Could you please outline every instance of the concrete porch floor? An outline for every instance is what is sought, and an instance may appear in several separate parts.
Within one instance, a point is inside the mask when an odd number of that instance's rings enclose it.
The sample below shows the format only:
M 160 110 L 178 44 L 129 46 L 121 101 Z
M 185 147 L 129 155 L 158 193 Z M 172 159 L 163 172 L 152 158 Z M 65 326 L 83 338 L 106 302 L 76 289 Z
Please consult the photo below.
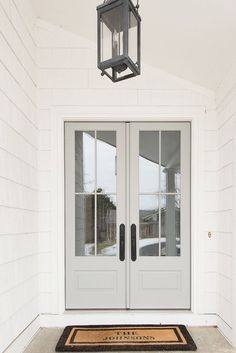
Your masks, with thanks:
M 225 339 L 216 328 L 210 327 L 196 327 L 192 328 L 188 328 L 188 329 L 194 340 L 198 348 L 197 353 L 231 353 L 236 352 Z M 54 353 L 56 344 L 63 330 L 60 328 L 42 328 L 37 334 L 33 340 L 24 353 Z

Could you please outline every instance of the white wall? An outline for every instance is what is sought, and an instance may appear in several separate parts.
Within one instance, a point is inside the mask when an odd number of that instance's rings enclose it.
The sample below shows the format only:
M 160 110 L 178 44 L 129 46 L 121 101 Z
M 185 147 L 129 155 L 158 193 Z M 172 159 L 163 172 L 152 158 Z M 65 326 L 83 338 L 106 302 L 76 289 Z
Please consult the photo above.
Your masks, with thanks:
M 37 24 L 38 52 L 38 63 L 39 67 L 38 78 L 38 96 L 40 139 L 40 204 L 41 216 L 40 229 L 41 259 L 40 282 L 41 302 L 40 311 L 47 313 L 54 312 L 55 292 L 54 286 L 55 282 L 56 270 L 53 253 L 55 242 L 52 236 L 52 228 L 51 219 L 53 211 L 51 205 L 52 185 L 56 181 L 51 179 L 52 174 L 51 165 L 51 141 L 52 135 L 51 116 L 50 112 L 53 107 L 64 107 L 65 111 L 75 110 L 88 112 L 107 108 L 111 111 L 111 120 L 117 107 L 124 108 L 124 119 L 129 108 L 140 109 L 154 107 L 165 107 L 168 113 L 168 107 L 177 113 L 180 108 L 192 110 L 198 108 L 205 112 L 205 128 L 200 132 L 205 142 L 204 150 L 205 164 L 201 168 L 202 175 L 205 182 L 203 193 L 201 216 L 199 223 L 202 230 L 199 235 L 199 240 L 202 244 L 201 257 L 202 270 L 200 287 L 198 291 L 201 303 L 198 308 L 198 313 L 217 313 L 217 300 L 218 296 L 217 281 L 217 252 L 216 237 L 209 239 L 207 235 L 208 231 L 217 229 L 217 220 L 215 216 L 215 204 L 217 197 L 217 185 L 213 186 L 211 177 L 216 173 L 214 161 L 216 157 L 216 139 L 217 133 L 214 95 L 212 92 L 163 72 L 144 65 L 142 75 L 134 79 L 114 85 L 105 77 L 101 77 L 96 67 L 96 49 L 93 44 L 66 31 L 40 20 Z
M 36 107 L 36 46 L 34 34 L 34 17 L 29 0 L 0 0 L 0 226 L 0 330 L 1 334 L 0 345 L 1 352 L 26 328 L 38 314 L 38 237 L 37 186 L 38 172 L 37 168 L 38 140 L 38 133 Z
M 235 185 L 235 165 L 236 161 L 235 156 L 235 138 L 236 98 L 236 65 L 230 71 L 218 88 L 216 96 L 218 137 L 217 148 L 218 153 L 217 172 L 218 176 L 219 204 L 217 215 L 218 219 L 218 230 L 217 234 L 218 240 L 218 305 L 219 317 L 222 319 L 220 325 L 232 340 L 232 326 L 235 331 L 235 324 L 233 318 L 233 314 L 235 309 L 234 300 L 235 294 L 233 291 L 233 268 L 232 266 L 233 262 L 235 238 L 235 224 L 233 220 L 235 216 L 234 191 Z
M 217 144 L 217 134 L 216 113 L 215 109 L 207 109 L 207 116 L 205 121 L 204 142 L 205 140 L 204 149 L 204 194 L 205 196 L 202 205 L 204 212 L 204 217 L 203 221 L 204 227 L 204 254 L 203 258 L 205 271 L 204 276 L 204 284 L 206 292 L 206 296 L 202 298 L 205 313 L 218 313 L 218 246 L 218 239 L 216 235 L 218 220 L 216 214 L 218 207 L 218 192 L 217 167 L 217 152 L 216 148 Z M 212 237 L 208 238 L 208 232 L 212 232 Z

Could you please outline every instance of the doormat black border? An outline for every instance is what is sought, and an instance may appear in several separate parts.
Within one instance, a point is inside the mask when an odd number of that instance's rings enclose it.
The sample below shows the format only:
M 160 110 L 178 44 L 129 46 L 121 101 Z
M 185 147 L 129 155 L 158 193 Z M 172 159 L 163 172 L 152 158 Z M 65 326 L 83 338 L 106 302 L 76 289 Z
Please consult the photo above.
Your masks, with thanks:
M 146 325 L 148 324 L 142 325 L 129 325 L 123 325 L 116 324 L 118 325 L 80 325 L 66 326 L 56 346 L 55 351 L 58 352 L 90 352 L 123 351 L 196 351 L 197 347 L 194 341 L 188 331 L 185 325 L 174 324 L 168 325 Z M 167 345 L 169 344 L 157 345 L 145 345 L 145 343 L 141 345 L 119 345 L 103 345 L 99 344 L 95 346 L 85 346 L 81 347 L 77 345 L 66 346 L 65 344 L 72 329 L 77 328 L 92 329 L 96 328 L 100 329 L 111 328 L 115 328 L 118 327 L 140 327 L 154 327 L 158 328 L 173 327 L 178 327 L 185 338 L 187 343 L 185 344 Z

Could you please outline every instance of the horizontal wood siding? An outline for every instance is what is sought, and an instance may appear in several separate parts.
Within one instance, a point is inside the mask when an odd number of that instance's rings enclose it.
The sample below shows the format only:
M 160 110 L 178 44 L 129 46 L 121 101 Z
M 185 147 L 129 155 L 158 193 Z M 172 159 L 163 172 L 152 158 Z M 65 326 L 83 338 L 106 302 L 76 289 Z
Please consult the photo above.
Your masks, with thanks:
M 38 134 L 36 95 L 37 97 L 36 73 L 37 69 L 36 62 L 35 21 L 29 0 L 0 0 L 0 226 L 0 329 L 1 333 L 0 348 L 1 353 L 38 315 L 39 290 L 38 281 L 38 258 L 39 250 L 38 239 L 38 165 L 37 161 L 38 151 Z

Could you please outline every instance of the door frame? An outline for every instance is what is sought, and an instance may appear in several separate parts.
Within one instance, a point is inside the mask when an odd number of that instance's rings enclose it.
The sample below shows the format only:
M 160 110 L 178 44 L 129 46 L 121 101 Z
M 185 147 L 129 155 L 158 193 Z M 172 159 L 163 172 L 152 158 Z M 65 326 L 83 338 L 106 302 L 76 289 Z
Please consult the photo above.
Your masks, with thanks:
M 204 195 L 204 127 L 205 109 L 201 107 L 188 108 L 184 107 L 127 107 L 123 108 L 117 107 L 86 107 L 82 108 L 74 107 L 56 107 L 51 109 L 51 118 L 52 148 L 51 152 L 52 170 L 52 211 L 51 215 L 52 233 L 52 293 L 53 297 L 51 314 L 63 314 L 65 311 L 65 239 L 65 188 L 64 167 L 65 163 L 64 152 L 64 123 L 69 121 L 78 122 L 144 122 L 191 122 L 191 308 L 188 312 L 195 314 L 200 314 L 205 312 L 204 307 L 204 265 L 202 259 L 204 252 L 204 233 L 203 222 L 201 222 L 204 218 L 203 211 L 200 206 Z

